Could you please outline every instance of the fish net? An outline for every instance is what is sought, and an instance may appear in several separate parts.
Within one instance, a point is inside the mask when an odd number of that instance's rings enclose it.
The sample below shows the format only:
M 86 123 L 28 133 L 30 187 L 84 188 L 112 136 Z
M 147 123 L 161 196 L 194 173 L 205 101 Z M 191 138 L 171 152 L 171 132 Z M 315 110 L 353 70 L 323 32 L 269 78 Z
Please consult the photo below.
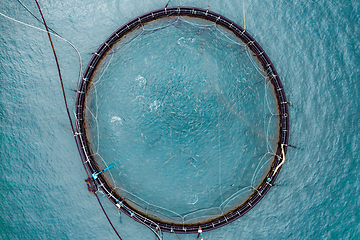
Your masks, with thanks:
M 172 225 L 190 226 L 219 219 L 237 209 L 245 203 L 251 205 L 249 201 L 257 191 L 260 196 L 259 187 L 265 180 L 274 175 L 274 162 L 280 159 L 278 145 L 280 141 L 279 106 L 275 89 L 269 78 L 269 73 L 254 55 L 250 47 L 231 31 L 217 23 L 198 18 L 174 14 L 138 25 L 110 46 L 102 56 L 86 86 L 84 90 L 86 97 L 84 108 L 84 129 L 89 156 L 97 171 L 110 168 L 99 175 L 108 186 L 106 194 L 114 198 L 118 207 L 124 207 L 133 218 L 135 213 L 152 221 Z

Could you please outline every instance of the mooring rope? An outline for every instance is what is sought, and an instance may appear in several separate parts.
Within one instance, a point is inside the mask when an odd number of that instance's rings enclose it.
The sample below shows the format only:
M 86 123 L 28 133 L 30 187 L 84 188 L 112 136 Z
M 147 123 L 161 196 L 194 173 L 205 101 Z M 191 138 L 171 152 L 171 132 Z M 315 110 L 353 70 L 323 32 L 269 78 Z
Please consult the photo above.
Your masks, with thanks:
M 246 30 L 246 26 L 245 15 L 245 8 L 244 1 L 246 0 L 243 0 L 243 12 L 244 26 L 244 30 Z
M 285 156 L 284 147 L 283 149 L 284 144 L 281 144 L 282 154 L 282 158 L 281 156 L 282 161 L 281 162 L 276 168 L 273 174 L 273 176 L 277 173 L 278 169 L 282 166 L 285 161 Z
M 101 208 L 105 215 L 108 221 L 116 234 L 120 240 L 122 240 L 120 236 L 117 231 L 113 225 L 106 212 L 105 209 L 104 209 L 102 204 L 96 192 L 94 192 L 95 195 Z
M 70 123 L 72 132 L 79 150 L 80 151 L 78 144 L 78 142 L 76 139 L 76 134 L 72 121 L 69 109 L 67 103 L 66 96 L 63 83 L 61 72 L 58 60 L 54 46 L 51 37 L 49 30 L 39 4 L 37 0 L 35 0 L 36 3 L 42 18 L 44 26 L 45 26 L 48 36 L 52 49 L 57 67 L 58 71 L 58 73 L 62 89 L 63 96 L 66 109 L 67 113 Z M 113 225 L 101 203 L 100 200 L 97 195 L 96 191 L 94 191 L 94 193 L 97 199 L 102 210 L 111 226 L 116 234 L 120 240 L 122 240 L 120 236 L 117 231 Z M 89 176 L 87 172 L 88 178 Z

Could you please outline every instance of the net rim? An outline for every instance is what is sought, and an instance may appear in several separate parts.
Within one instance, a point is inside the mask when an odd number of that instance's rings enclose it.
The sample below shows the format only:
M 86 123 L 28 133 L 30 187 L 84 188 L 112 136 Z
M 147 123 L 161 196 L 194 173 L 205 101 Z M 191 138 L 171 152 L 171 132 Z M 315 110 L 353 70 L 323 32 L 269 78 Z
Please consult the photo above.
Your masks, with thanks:
M 118 194 L 113 191 L 110 185 L 107 181 L 101 174 L 96 177 L 91 178 L 97 189 L 100 189 L 115 206 L 132 219 L 154 229 L 167 232 L 184 233 L 198 233 L 199 229 L 206 231 L 212 230 L 223 226 L 241 217 L 251 209 L 262 199 L 272 186 L 278 175 L 284 161 L 287 150 L 289 135 L 289 117 L 288 104 L 282 84 L 274 66 L 267 55 L 261 47 L 248 32 L 235 23 L 221 15 L 208 10 L 192 7 L 171 7 L 157 10 L 146 13 L 128 22 L 119 28 L 109 36 L 93 55 L 78 85 L 75 104 L 76 128 L 76 138 L 81 146 L 80 157 L 87 171 L 92 175 L 100 171 L 97 166 L 92 154 L 91 149 L 86 137 L 85 120 L 85 106 L 86 94 L 93 74 L 98 64 L 114 43 L 131 31 L 145 23 L 169 16 L 185 16 L 205 19 L 226 28 L 231 31 L 247 45 L 261 64 L 267 76 L 268 80 L 274 86 L 278 109 L 280 114 L 279 121 L 279 139 L 278 146 L 269 171 L 261 183 L 249 198 L 235 209 L 219 217 L 208 221 L 195 224 L 181 224 L 169 223 L 156 219 L 151 218 L 127 204 Z

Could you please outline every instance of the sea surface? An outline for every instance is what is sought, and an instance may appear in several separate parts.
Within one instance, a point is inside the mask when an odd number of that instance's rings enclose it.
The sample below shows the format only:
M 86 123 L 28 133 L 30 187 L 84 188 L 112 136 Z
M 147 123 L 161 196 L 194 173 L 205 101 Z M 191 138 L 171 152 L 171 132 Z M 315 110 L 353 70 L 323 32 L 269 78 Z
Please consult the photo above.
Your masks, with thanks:
M 258 1 L 232 1 L 183 1 L 171 0 L 169 6 L 193 6 L 217 12 L 242 26 L 254 37 L 267 53 L 277 70 L 290 103 L 290 144 L 297 147 L 288 149 L 286 160 L 276 181 L 277 186 L 272 188 L 259 204 L 241 218 L 219 229 L 203 233 L 205 239 L 360 239 L 360 162 L 359 158 L 360 118 L 360 1 Z M 17 1 L 3 0 L 0 4 L 0 62 L 1 130 L 0 239 L 117 239 L 100 208 L 95 197 L 89 193 L 84 181 L 86 177 L 70 128 L 65 109 L 55 63 L 46 32 L 39 30 L 44 27 Z M 48 25 L 71 43 L 79 50 L 84 70 L 93 53 L 111 33 L 128 21 L 144 13 L 164 7 L 168 1 L 109 1 L 105 3 L 97 0 L 74 1 L 39 1 Z M 68 43 L 54 36 L 53 41 L 59 60 L 70 110 L 74 111 L 75 91 L 79 74 L 79 59 L 77 53 Z M 121 214 L 106 198 L 99 194 L 101 200 L 113 223 L 123 239 L 156 239 L 155 235 L 146 227 Z M 195 240 L 197 235 L 179 235 L 164 233 L 163 239 Z M 36 16 L 41 17 L 34 1 L 22 1 L 24 5 Z

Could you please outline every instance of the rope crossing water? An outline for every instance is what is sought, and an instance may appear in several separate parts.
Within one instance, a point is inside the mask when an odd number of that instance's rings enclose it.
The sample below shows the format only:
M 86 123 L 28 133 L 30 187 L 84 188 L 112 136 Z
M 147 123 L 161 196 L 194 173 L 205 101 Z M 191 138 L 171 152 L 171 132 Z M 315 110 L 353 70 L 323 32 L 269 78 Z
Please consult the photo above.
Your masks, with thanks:
M 39 4 L 37 0 L 35 0 L 36 3 L 42 18 L 44 26 L 45 26 L 48 36 L 52 49 L 57 67 L 59 77 L 62 89 L 63 97 L 67 113 L 71 127 L 72 132 L 74 137 L 75 137 L 75 141 L 78 148 L 80 154 L 81 154 L 77 137 L 78 135 L 75 131 L 75 129 L 73 125 L 69 110 L 67 103 L 66 96 L 63 83 L 61 72 L 59 64 L 54 46 L 51 37 L 49 30 Z M 92 186 L 93 187 L 89 187 L 90 192 L 93 192 L 95 195 L 101 208 L 114 231 L 120 240 L 122 240 L 120 236 L 113 225 L 106 212 L 99 198 L 98 197 L 94 187 Z M 87 184 L 93 185 L 92 181 L 89 179 L 89 175 L 86 168 L 85 168 L 88 178 L 86 181 Z

